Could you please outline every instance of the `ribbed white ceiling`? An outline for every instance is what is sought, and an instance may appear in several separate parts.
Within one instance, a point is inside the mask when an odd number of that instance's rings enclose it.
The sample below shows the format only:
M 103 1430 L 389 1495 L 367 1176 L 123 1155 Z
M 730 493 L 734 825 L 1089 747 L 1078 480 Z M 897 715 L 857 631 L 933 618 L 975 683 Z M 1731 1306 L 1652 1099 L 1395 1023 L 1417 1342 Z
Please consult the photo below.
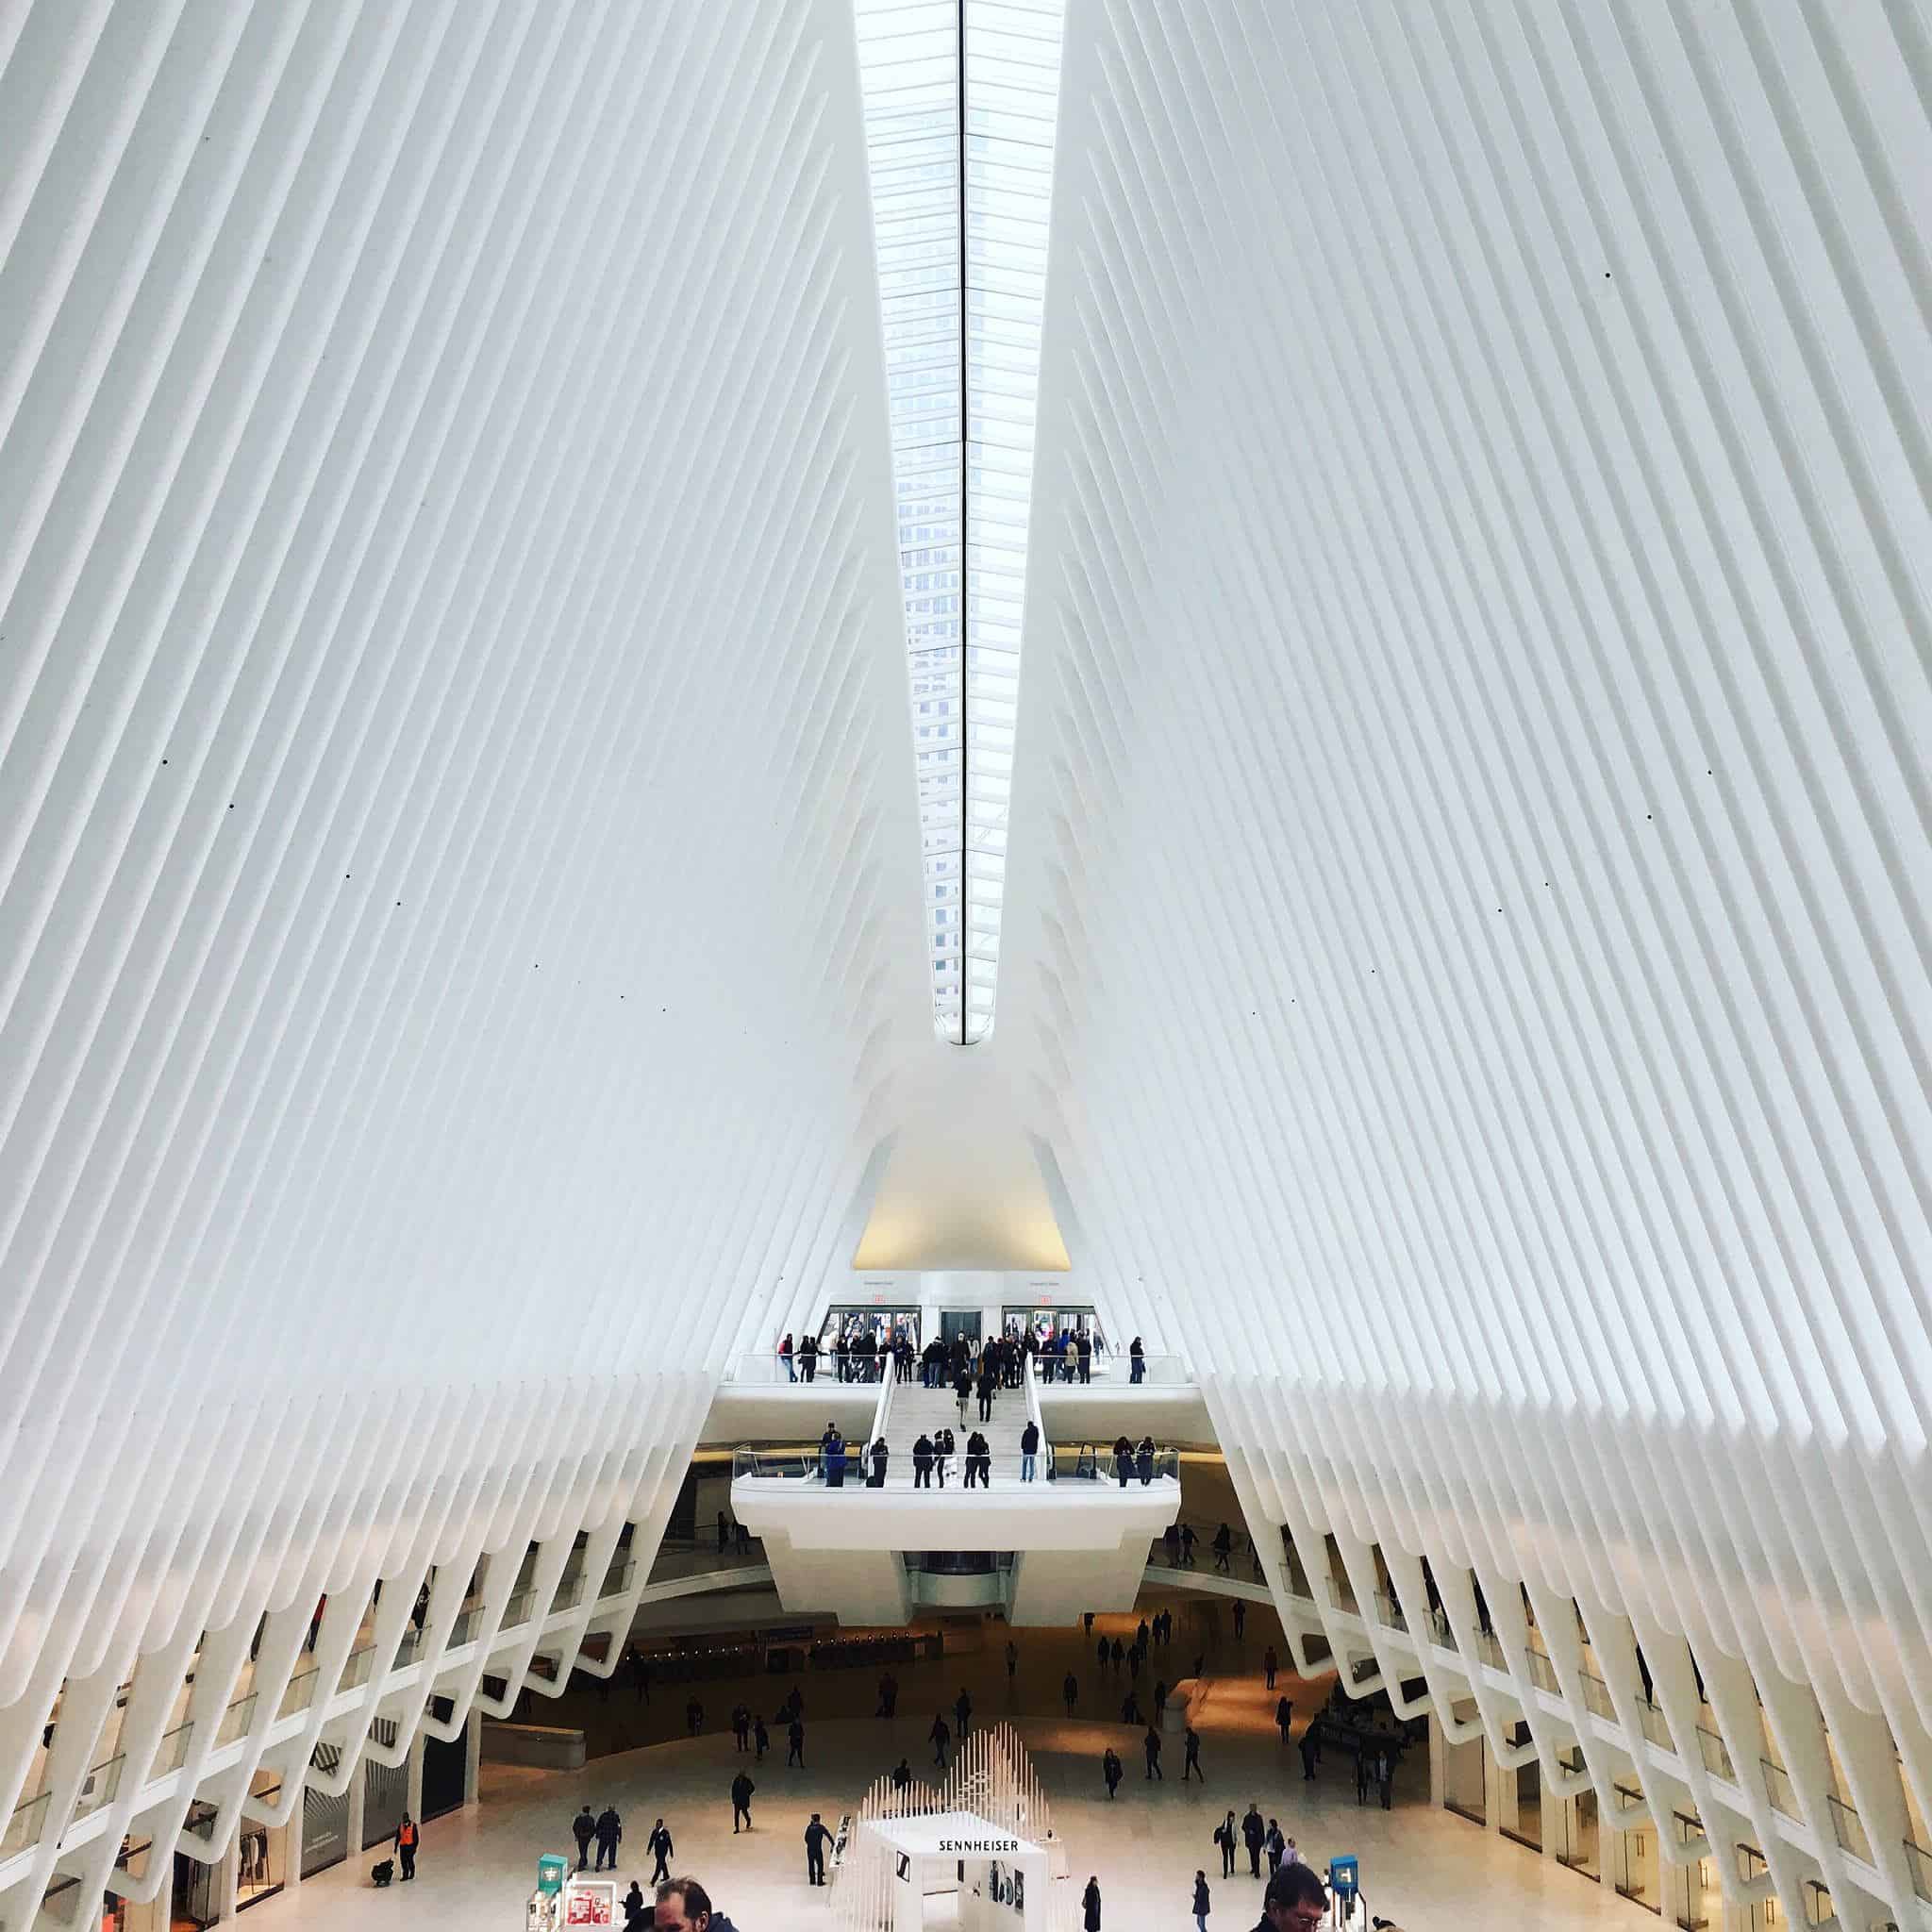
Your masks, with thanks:
M 1641 1651 L 1672 1703 L 1700 1668 L 1723 1727 L 1772 1725 L 1817 1828 L 1828 1781 L 1870 1822 L 1875 1866 L 1645 1766 L 1646 1803 L 1700 1808 L 1714 1842 L 1762 1840 L 1788 1909 L 1820 1871 L 1847 1926 L 1914 1910 L 1901 1839 L 1932 1802 L 1932 1134 L 1927 834 L 1932 705 L 1932 25 L 1922 1 L 1071 0 L 1065 10 L 1030 518 L 1022 517 L 1026 675 L 1014 755 L 998 1031 L 951 1108 L 936 1041 L 874 194 L 851 0 L 635 8 L 615 0 L 23 0 L 0 9 L 0 1798 L 52 1779 L 54 1824 L 8 1881 L 44 1886 L 94 1751 L 155 1755 L 203 1631 L 178 1809 L 142 1815 L 171 1842 L 244 1670 L 265 1689 L 221 1827 L 263 1750 L 318 1593 L 350 1605 L 338 1669 L 375 1579 L 484 1574 L 492 1619 L 533 1538 L 552 1589 L 580 1526 L 599 1565 L 626 1520 L 649 1550 L 725 1357 L 808 1321 L 844 1269 L 888 1158 L 961 1199 L 930 1217 L 886 1187 L 908 1253 L 974 1226 L 974 1190 L 1036 1128 L 1054 1156 L 1110 1330 L 1191 1352 L 1254 1525 L 1457 1594 L 1473 1573 L 1506 1624 L 1524 1584 L 1546 1630 L 1574 1598 L 1606 1672 Z M 326 1722 L 354 1775 L 368 1707 L 275 1739 L 291 1792 Z M 100 1835 L 57 1857 L 96 1885 L 143 1785 L 137 1765 Z M 1001 1148 L 971 1159 L 972 1093 L 998 1092 Z M 513 1698 L 536 1636 L 490 1664 Z M 1822 1714 L 1841 1763 L 1797 1762 Z
M 1926 15 L 1918 8 L 1367 0 L 1353 7 L 1137 1 L 1080 8 L 1068 28 L 1001 1032 L 1029 1035 L 1037 1103 L 1124 1330 L 1185 1337 L 1268 1519 L 1479 1572 L 1493 1606 L 1523 1578 L 1551 1605 L 1577 1598 L 1601 1652 L 1629 1633 L 1815 1690 L 1839 1739 L 1882 1711 L 1922 1799 L 1932 1797 L 1932 1124 L 1927 1058 L 1932 478 Z

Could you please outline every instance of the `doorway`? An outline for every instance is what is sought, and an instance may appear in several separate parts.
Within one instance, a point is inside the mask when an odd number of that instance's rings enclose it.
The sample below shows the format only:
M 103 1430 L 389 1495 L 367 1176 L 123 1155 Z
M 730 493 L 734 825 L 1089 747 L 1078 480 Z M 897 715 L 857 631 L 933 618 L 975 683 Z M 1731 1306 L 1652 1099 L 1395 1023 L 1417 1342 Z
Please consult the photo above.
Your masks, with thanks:
M 981 1340 L 981 1312 L 976 1309 L 967 1310 L 945 1310 L 941 1312 L 941 1339 L 948 1344 L 957 1338 L 962 1338 L 974 1344 Z

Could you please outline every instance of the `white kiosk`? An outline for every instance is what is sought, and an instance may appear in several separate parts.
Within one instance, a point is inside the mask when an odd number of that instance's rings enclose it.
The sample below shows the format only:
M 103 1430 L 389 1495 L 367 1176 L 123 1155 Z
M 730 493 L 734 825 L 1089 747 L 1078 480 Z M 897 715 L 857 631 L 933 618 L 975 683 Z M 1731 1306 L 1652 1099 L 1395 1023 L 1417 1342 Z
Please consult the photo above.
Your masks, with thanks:
M 962 1932 L 1047 1932 L 1049 1918 L 1050 1856 L 1046 1847 L 1020 1838 L 974 1813 L 956 1810 L 896 1818 L 861 1820 L 852 1848 L 863 1865 L 877 1863 L 890 1875 L 887 1888 L 890 1932 L 924 1932 L 929 1900 L 958 1896 L 957 1916 L 943 1915 Z
M 898 1788 L 882 1778 L 870 1790 L 842 1839 L 832 1879 L 833 1920 L 845 1932 L 924 1932 L 929 1923 L 966 1932 L 1048 1932 L 1054 1883 L 1066 1877 L 1066 1849 L 1054 1831 L 1049 1807 L 1016 1732 L 998 1722 L 966 1740 L 938 1790 L 918 1781 Z

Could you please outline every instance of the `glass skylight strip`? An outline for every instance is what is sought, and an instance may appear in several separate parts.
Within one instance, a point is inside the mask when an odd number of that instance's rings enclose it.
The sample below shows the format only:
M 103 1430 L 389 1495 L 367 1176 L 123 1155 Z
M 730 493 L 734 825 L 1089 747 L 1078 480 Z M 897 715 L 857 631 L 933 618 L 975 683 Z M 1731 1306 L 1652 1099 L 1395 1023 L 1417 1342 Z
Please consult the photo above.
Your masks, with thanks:
M 985 1038 L 992 1022 L 1003 897 L 1063 0 L 855 0 L 881 296 L 936 1025 L 946 1038 L 965 1044 Z M 958 168 L 965 146 L 963 215 Z

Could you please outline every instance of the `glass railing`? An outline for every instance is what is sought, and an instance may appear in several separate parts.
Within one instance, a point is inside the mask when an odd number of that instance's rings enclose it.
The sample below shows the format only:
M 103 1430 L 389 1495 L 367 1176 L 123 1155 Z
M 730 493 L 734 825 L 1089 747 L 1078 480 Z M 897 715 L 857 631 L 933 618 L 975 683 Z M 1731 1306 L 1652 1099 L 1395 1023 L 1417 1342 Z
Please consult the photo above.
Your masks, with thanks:
M 118 1755 L 92 1768 L 83 1781 L 80 1793 L 73 1813 L 75 1821 L 91 1815 L 112 1801 L 116 1794 L 125 1761 L 124 1756 Z
M 478 1605 L 467 1605 L 460 1609 L 453 1622 L 448 1647 L 453 1648 L 472 1641 L 478 1633 L 482 1607 Z
M 1501 1672 L 1507 1672 L 1507 1666 L 1504 1652 L 1499 1640 L 1493 1631 L 1479 1628 L 1475 1640 L 1476 1652 L 1481 1660 L 1490 1667 Z
M 1406 1616 L 1398 1601 L 1389 1592 L 1377 1591 L 1374 1600 L 1377 1620 L 1383 1626 L 1406 1634 L 1408 1627 Z
M 391 1669 L 399 1670 L 414 1662 L 422 1648 L 422 1632 L 412 1627 L 405 1632 L 398 1644 Z
M 1784 1767 L 1766 1757 L 1760 1757 L 1760 1767 L 1765 1782 L 1768 1798 L 1774 1809 L 1788 1818 L 1796 1821 L 1803 1818 L 1789 1774 Z
M 1147 1483 L 1163 1478 L 1179 1479 L 1179 1457 L 1177 1449 L 1156 1449 L 1143 1464 L 1138 1454 L 1119 1458 L 1111 1449 L 1090 1443 L 1074 1447 L 1070 1445 L 1050 1448 L 1048 1479 L 1091 1481 L 1121 1486 L 1122 1465 L 1124 1461 L 1128 1483 Z
M 217 1747 L 232 1742 L 245 1734 L 252 1720 L 257 1699 L 255 1693 L 251 1692 L 229 1703 L 225 1712 L 216 1735 L 215 1743 Z
M 1615 1721 L 1617 1713 L 1606 1682 L 1594 1674 L 1587 1671 L 1582 1674 L 1582 1681 L 1585 1706 L 1593 1715 Z
M 374 1659 L 375 1652 L 373 1644 L 363 1646 L 352 1652 L 345 1662 L 338 1689 L 344 1690 L 358 1688 L 368 1681 Z
M 568 1569 L 559 1580 L 550 1607 L 553 1614 L 576 1607 L 582 1600 L 584 1586 L 584 1576 L 580 1568 L 573 1572 Z
M 278 1717 L 286 1718 L 309 1708 L 313 1701 L 320 1674 L 313 1665 L 291 1677 L 284 1691 L 278 1707 Z
M 599 1592 L 599 1600 L 607 1600 L 624 1596 L 630 1591 L 636 1569 L 635 1560 L 621 1558 L 610 1563 L 606 1572 Z
M 796 1384 L 804 1381 L 801 1359 L 795 1355 L 784 1355 L 771 1351 L 746 1353 L 734 1358 L 725 1378 L 729 1382 L 741 1385 L 765 1386 Z M 826 1379 L 835 1379 L 828 1373 Z
M 179 1770 L 185 1761 L 193 1725 L 192 1719 L 171 1730 L 161 1738 L 149 1775 L 158 1777 Z
M 1932 1903 L 1932 1852 L 1907 1838 L 1904 1841 L 1904 1848 L 1914 1891 L 1920 1899 Z
M 51 1794 L 50 1790 L 43 1790 L 31 1798 L 25 1800 L 16 1806 L 0 1839 L 0 1859 L 8 1858 L 33 1848 L 41 1840 Z
M 1637 1706 L 1641 1728 L 1647 1740 L 1657 1748 L 1674 1753 L 1676 1746 L 1666 1717 L 1660 1706 L 1648 1698 L 1639 1698 Z
M 1708 1774 L 1731 1783 L 1738 1783 L 1736 1771 L 1728 1749 L 1722 1738 L 1706 1726 L 1697 1727 L 1698 1743 L 1704 1765 Z
M 1457 1647 L 1453 1627 L 1443 1609 L 1436 1607 L 1429 1611 L 1430 1631 L 1435 1644 L 1440 1648 L 1455 1651 Z
M 1834 1833 L 1840 1848 L 1848 1855 L 1869 1864 L 1875 1863 L 1869 1839 L 1858 1812 L 1833 1794 L 1826 1801 L 1831 1816 Z
M 500 1629 L 507 1630 L 527 1624 L 533 1612 L 536 1593 L 532 1589 L 525 1588 L 518 1591 L 508 1601 L 506 1607 Z
M 1186 1357 L 1174 1353 L 1146 1354 L 1137 1358 L 1116 1352 L 1096 1352 L 1091 1357 L 1086 1377 L 1081 1376 L 1077 1358 L 1040 1356 L 1029 1357 L 1034 1374 L 1043 1386 L 1066 1387 L 1083 1382 L 1116 1389 L 1124 1385 L 1174 1388 L 1190 1385 L 1192 1378 Z
M 1527 1651 L 1528 1669 L 1532 1680 L 1540 1690 L 1557 1695 L 1562 1695 L 1560 1682 L 1553 1661 L 1545 1652 L 1532 1646 Z

